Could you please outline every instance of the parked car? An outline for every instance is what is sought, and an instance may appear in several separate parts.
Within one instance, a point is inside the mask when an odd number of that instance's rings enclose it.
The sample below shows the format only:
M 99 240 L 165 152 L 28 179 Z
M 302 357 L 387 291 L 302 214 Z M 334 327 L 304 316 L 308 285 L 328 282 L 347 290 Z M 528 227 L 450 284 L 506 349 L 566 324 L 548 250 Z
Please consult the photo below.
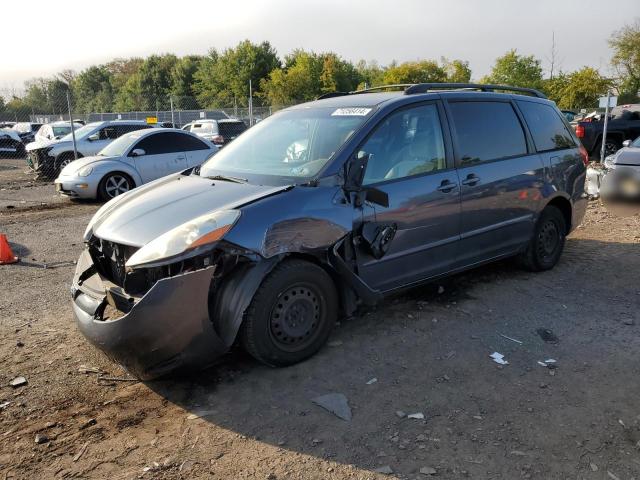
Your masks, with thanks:
M 0 130 L 0 156 L 5 157 L 12 157 L 21 158 L 25 156 L 25 148 L 20 137 L 17 132 L 11 129 L 4 128 Z
M 71 162 L 64 167 L 55 181 L 56 190 L 63 195 L 76 198 L 98 198 L 102 200 L 109 200 L 138 186 L 169 174 L 197 166 L 219 149 L 212 143 L 193 134 L 179 130 L 164 129 L 144 129 L 125 134 L 109 144 L 96 155 L 87 157 Z
M 7 121 L 4 121 L 0 122 L 0 129 L 10 129 L 18 122 Z
M 146 128 L 152 128 L 152 126 L 143 121 L 127 120 L 115 120 L 90 123 L 76 130 L 75 135 L 78 158 L 95 155 L 114 140 L 126 133 Z M 72 136 L 69 134 L 59 140 L 44 142 L 40 141 L 31 143 L 26 146 L 29 165 L 39 174 L 48 178 L 53 178 L 68 164 L 75 159 Z
M 247 127 L 243 121 L 236 119 L 221 119 L 217 120 L 209 119 L 205 119 L 200 121 L 192 122 L 182 127 L 183 130 L 189 131 L 215 143 L 216 145 L 223 146 L 230 142 L 247 129 Z
M 71 132 L 71 123 L 67 121 L 58 121 L 42 125 L 35 135 L 34 141 L 47 142 L 47 141 L 58 140 L 65 136 Z M 78 123 L 73 123 L 73 129 L 76 130 L 82 127 L 82 125 Z
M 25 145 L 33 141 L 36 133 L 42 125 L 42 123 L 23 122 L 19 122 L 14 125 L 12 129 L 17 132 L 20 137 L 22 141 Z
M 636 202 L 640 200 L 640 136 L 633 141 L 626 139 L 623 143 L 623 147 L 614 154 L 605 158 L 604 169 L 600 171 L 600 195 L 606 200 L 617 200 L 632 201 Z
M 403 91 L 341 94 L 282 110 L 260 122 L 201 166 L 165 177 L 120 196 L 104 205 L 91 220 L 84 235 L 86 247 L 79 259 L 72 287 L 73 309 L 80 330 L 95 345 L 141 378 L 153 378 L 179 367 L 202 367 L 238 340 L 252 356 L 270 366 L 285 366 L 304 360 L 322 348 L 340 315 L 349 315 L 361 304 L 373 304 L 400 290 L 502 258 L 515 257 L 530 271 L 553 269 L 563 250 L 566 235 L 580 224 L 586 210 L 585 182 L 586 154 L 561 112 L 537 90 L 506 88 L 523 94 L 493 93 L 506 87 L 469 84 L 416 84 Z
M 569 110 L 561 110 L 561 112 L 565 117 L 570 124 L 576 118 L 578 114 L 576 112 Z
M 605 156 L 611 155 L 621 148 L 624 140 L 632 140 L 640 136 L 640 104 L 633 105 L 625 105 L 614 107 L 611 112 L 611 116 L 608 122 L 607 129 L 607 134 L 605 146 Z M 589 121 L 581 121 L 576 125 L 575 130 L 576 134 L 589 154 L 594 158 L 599 159 L 602 146 L 602 141 L 604 126 L 604 115 L 601 115 L 602 118 L 592 119 Z

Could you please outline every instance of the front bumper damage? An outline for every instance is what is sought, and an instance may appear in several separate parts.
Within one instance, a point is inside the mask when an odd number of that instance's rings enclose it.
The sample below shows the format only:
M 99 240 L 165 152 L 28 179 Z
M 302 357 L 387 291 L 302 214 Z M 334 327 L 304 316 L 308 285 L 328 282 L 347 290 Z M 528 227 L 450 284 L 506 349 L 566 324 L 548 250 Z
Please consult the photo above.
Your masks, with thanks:
M 159 280 L 141 297 L 126 297 L 120 288 L 110 282 L 97 272 L 89 252 L 85 249 L 78 262 L 72 287 L 73 309 L 75 319 L 83 335 L 93 344 L 140 379 L 146 380 L 162 376 L 179 368 L 203 368 L 227 351 L 228 347 L 215 330 L 209 314 L 208 305 L 209 291 L 215 266 L 180 274 Z M 122 302 L 124 297 L 129 304 L 127 313 L 115 318 L 107 318 L 106 311 Z

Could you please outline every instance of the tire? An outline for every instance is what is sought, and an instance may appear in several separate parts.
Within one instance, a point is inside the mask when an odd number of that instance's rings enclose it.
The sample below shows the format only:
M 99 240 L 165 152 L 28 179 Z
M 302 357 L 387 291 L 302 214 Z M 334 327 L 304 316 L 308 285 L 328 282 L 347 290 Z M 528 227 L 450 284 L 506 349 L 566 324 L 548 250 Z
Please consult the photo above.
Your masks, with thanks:
M 135 188 L 135 183 L 129 175 L 121 172 L 112 172 L 103 177 L 98 186 L 98 196 L 100 200 L 105 201 L 111 200 L 113 198 L 134 188 Z
M 621 147 L 621 145 L 617 139 L 613 138 L 608 138 L 605 145 L 605 158 L 610 155 L 615 154 Z M 593 152 L 593 156 L 599 161 L 601 157 L 602 142 L 601 140 L 597 142 Z
M 240 340 L 245 350 L 257 360 L 269 366 L 280 367 L 291 365 L 302 361 L 315 354 L 326 342 L 338 316 L 338 296 L 332 279 L 321 267 L 306 261 L 294 259 L 285 261 L 276 267 L 264 280 L 254 296 L 245 316 L 240 333 Z
M 57 157 L 55 164 L 55 176 L 58 176 L 62 170 L 62 169 L 75 160 L 75 156 L 73 152 L 65 152 Z M 77 158 L 81 158 L 80 156 Z
M 518 256 L 518 262 L 524 268 L 530 271 L 544 271 L 553 268 L 558 262 L 563 250 L 566 238 L 567 227 L 565 219 L 561 211 L 557 208 L 553 206 L 547 206 L 542 212 L 536 224 L 533 235 L 525 251 Z

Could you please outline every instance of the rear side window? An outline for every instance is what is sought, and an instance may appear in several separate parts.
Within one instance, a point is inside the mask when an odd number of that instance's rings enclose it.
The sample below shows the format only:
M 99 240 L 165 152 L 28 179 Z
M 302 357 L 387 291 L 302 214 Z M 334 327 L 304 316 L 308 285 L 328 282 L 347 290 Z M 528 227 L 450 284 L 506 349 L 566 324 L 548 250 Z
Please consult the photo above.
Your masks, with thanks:
M 532 136 L 537 151 L 539 152 L 562 149 L 575 148 L 576 144 L 562 119 L 553 107 L 541 103 L 524 101 L 518 101 L 517 103 L 523 114 Z
M 174 133 L 176 142 L 176 147 L 174 147 L 180 151 L 187 151 L 206 150 L 210 148 L 207 145 L 199 139 L 187 134 L 181 134 L 177 133 Z
M 226 138 L 233 138 L 237 136 L 243 132 L 247 129 L 246 125 L 242 122 L 219 122 L 218 125 L 219 134 Z
M 458 155 L 463 166 L 488 161 L 527 154 L 525 135 L 519 120 L 511 104 L 506 102 L 453 102 L 449 104 L 456 132 L 459 151 Z

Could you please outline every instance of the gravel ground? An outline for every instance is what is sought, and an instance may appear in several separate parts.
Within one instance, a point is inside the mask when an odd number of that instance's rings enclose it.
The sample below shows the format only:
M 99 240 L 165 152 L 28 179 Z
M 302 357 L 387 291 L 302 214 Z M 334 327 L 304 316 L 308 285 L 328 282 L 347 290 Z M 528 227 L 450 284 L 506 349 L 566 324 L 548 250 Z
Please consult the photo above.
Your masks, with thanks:
M 0 269 L 0 478 L 142 478 L 383 479 L 469 478 L 480 479 L 640 479 L 639 328 L 640 216 L 617 218 L 592 201 L 583 225 L 570 236 L 560 263 L 553 271 L 539 274 L 524 273 L 506 262 L 480 268 L 434 285 L 424 286 L 388 300 L 384 305 L 340 322 L 326 347 L 312 359 L 287 369 L 270 369 L 258 364 L 241 351 L 230 352 L 217 367 L 186 377 L 143 383 L 134 381 L 84 340 L 71 322 L 69 288 L 83 230 L 98 205 L 69 203 L 59 209 L 0 210 L 0 232 L 6 233 L 23 262 Z M 345 422 L 312 403 L 311 398 L 328 393 L 344 393 L 354 416 Z M 504 354 L 509 365 L 499 366 L 488 356 L 494 351 Z M 536 330 L 550 329 L 558 342 L 544 341 Z M 28 383 L 15 389 L 8 385 L 16 376 L 24 376 Z M 549 358 L 557 360 L 553 369 L 537 364 Z M 0 171 L 0 188 L 7 185 L 4 172 Z M 408 418 L 402 414 L 421 413 L 425 418 Z M 116 380 L 99 380 L 100 373 Z

